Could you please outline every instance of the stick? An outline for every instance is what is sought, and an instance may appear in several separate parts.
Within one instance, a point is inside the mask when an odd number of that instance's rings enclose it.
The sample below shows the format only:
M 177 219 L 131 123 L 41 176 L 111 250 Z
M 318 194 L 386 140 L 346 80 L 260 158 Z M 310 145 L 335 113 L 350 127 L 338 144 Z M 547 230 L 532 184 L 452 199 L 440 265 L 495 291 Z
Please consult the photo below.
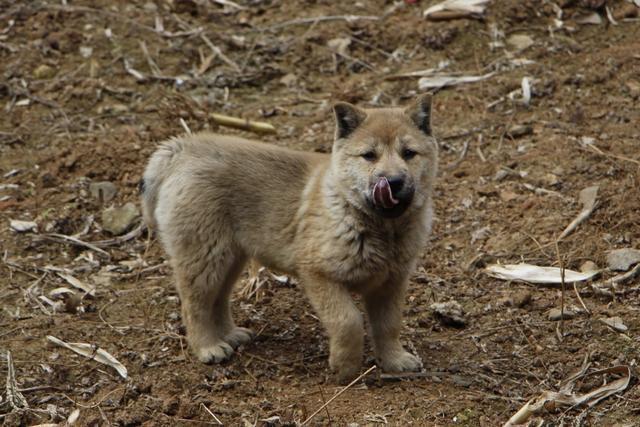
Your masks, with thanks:
M 211 113 L 210 116 L 217 124 L 224 126 L 245 130 L 260 133 L 269 134 L 276 133 L 276 129 L 271 124 L 264 122 L 251 121 L 247 119 L 238 118 L 215 113 Z
M 380 17 L 376 16 L 348 15 L 331 15 L 329 16 L 322 16 L 316 17 L 295 19 L 287 21 L 268 27 L 260 29 L 260 31 L 264 31 L 280 29 L 288 26 L 297 25 L 307 24 L 311 23 L 333 21 L 344 20 L 348 22 L 353 22 L 359 20 L 369 20 L 376 21 L 380 19 Z
M 559 249 L 558 238 L 555 243 L 556 253 L 558 260 L 560 264 L 561 274 L 561 282 L 562 286 L 561 295 L 561 313 L 559 325 L 560 330 L 559 339 L 561 341 L 563 340 L 564 332 L 564 308 L 565 290 L 566 286 L 565 281 L 565 270 L 561 255 Z
M 343 388 L 312 414 L 304 421 L 302 422 L 301 426 L 304 426 L 308 424 L 310 420 L 320 412 L 326 407 L 334 400 L 342 394 L 356 383 L 361 379 L 371 372 L 377 368 L 377 366 L 373 365 L 363 373 L 346 386 Z
M 218 424 L 219 425 L 223 425 L 223 424 L 211 410 L 209 410 L 205 404 L 201 402 L 201 405 L 206 411 Z
M 104 247 L 119 245 L 127 241 L 131 240 L 140 236 L 147 226 L 143 223 L 131 231 L 124 235 L 116 237 L 112 239 L 103 240 L 91 242 L 92 245 L 99 248 Z
M 70 236 L 54 233 L 49 234 L 44 234 L 37 236 L 37 238 L 51 241 L 59 243 L 69 243 L 89 249 L 94 251 L 104 256 L 108 259 L 110 258 L 109 253 L 92 244 Z
M 213 44 L 209 38 L 204 34 L 200 34 L 200 38 L 204 41 L 211 50 L 216 55 L 226 63 L 232 67 L 235 71 L 240 72 L 241 70 L 239 66 L 222 52 L 220 48 Z

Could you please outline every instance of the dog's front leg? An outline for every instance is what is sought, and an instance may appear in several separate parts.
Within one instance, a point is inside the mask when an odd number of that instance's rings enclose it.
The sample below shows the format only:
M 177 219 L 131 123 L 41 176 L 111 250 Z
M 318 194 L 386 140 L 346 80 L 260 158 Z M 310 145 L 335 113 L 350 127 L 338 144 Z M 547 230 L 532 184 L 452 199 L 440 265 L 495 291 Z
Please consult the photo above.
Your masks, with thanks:
M 408 284 L 407 277 L 395 280 L 391 279 L 384 283 L 379 287 L 369 292 L 364 295 L 365 306 L 369 319 L 376 358 L 382 369 L 389 372 L 418 371 L 422 366 L 421 360 L 404 349 L 400 341 L 400 332 L 402 325 L 402 314 L 406 289 Z
M 301 277 L 305 291 L 329 336 L 330 344 L 329 366 L 336 372 L 337 380 L 341 383 L 347 382 L 355 377 L 360 370 L 362 363 L 364 340 L 364 334 L 363 319 L 348 291 L 342 285 L 313 274 L 305 274 Z

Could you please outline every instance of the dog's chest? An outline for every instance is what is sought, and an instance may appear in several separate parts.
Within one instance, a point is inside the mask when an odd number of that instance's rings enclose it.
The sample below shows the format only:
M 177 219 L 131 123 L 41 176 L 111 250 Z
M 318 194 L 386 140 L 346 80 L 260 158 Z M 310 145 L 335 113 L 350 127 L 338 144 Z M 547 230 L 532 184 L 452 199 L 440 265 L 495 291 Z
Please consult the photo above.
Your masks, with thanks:
M 354 287 L 375 286 L 388 279 L 392 273 L 407 264 L 410 260 L 404 250 L 406 243 L 404 238 L 386 230 L 369 230 L 349 224 L 343 224 L 336 229 L 332 239 L 325 248 L 324 252 L 327 268 L 332 274 L 337 279 Z

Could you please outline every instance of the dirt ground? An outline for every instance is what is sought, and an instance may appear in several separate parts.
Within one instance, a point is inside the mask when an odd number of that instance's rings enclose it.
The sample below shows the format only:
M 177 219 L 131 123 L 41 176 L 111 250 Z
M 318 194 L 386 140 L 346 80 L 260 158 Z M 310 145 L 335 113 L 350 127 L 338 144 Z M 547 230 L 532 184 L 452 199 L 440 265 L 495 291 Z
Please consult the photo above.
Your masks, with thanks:
M 333 130 L 330 102 L 344 100 L 366 106 L 403 105 L 418 93 L 418 77 L 401 77 L 403 73 L 441 67 L 443 72 L 477 76 L 491 74 L 483 81 L 437 90 L 433 113 L 434 127 L 441 146 L 441 170 L 435 196 L 437 208 L 433 236 L 412 279 L 407 302 L 403 339 L 424 360 L 424 374 L 402 379 L 369 374 L 311 419 L 310 425 L 442 425 L 497 426 L 506 422 L 526 401 L 558 386 L 587 356 L 593 370 L 619 365 L 630 366 L 634 375 L 628 389 L 591 407 L 560 408 L 539 414 L 540 425 L 639 425 L 640 394 L 634 372 L 640 348 L 640 278 L 619 286 L 614 297 L 595 293 L 589 282 L 577 285 L 588 311 L 564 321 L 563 333 L 547 315 L 562 302 L 560 288 L 497 280 L 483 273 L 487 263 L 526 263 L 579 269 L 587 260 L 604 269 L 599 281 L 617 274 L 606 269 L 608 250 L 640 246 L 640 125 L 640 30 L 637 7 L 626 1 L 494 1 L 483 19 L 425 21 L 421 12 L 435 1 L 365 1 L 360 2 L 239 0 L 235 3 L 211 0 L 99 1 L 0 1 L 0 247 L 0 377 L 8 376 L 10 350 L 17 385 L 30 409 L 12 409 L 3 385 L 0 416 L 6 426 L 65 422 L 75 409 L 81 411 L 75 425 L 216 425 L 297 425 L 341 389 L 329 377 L 325 334 L 295 283 L 280 281 L 263 271 L 261 289 L 249 296 L 246 272 L 235 296 L 234 311 L 238 324 L 257 330 L 257 339 L 221 366 L 203 366 L 186 350 L 177 297 L 161 246 L 135 223 L 126 238 L 117 238 L 102 229 L 102 212 L 110 206 L 137 203 L 137 186 L 146 160 L 158 142 L 189 129 L 256 135 L 215 125 L 210 112 L 270 122 L 278 134 L 259 137 L 267 142 L 302 150 L 330 152 Z M 50 343 L 48 334 L 68 342 L 92 343 L 107 351 L 129 369 L 126 381 L 112 368 Z M 579 191 L 598 184 L 597 209 L 556 248 L 553 241 L 580 211 Z M 453 328 L 432 315 L 431 304 L 455 300 L 465 309 L 466 326 Z M 111 181 L 118 190 L 113 201 L 91 193 L 91 182 Z M 599 319 L 619 316 L 629 330 L 616 333 Z M 9 220 L 35 221 L 38 230 L 15 232 Z M 520 87 L 525 76 L 531 83 L 531 102 L 525 106 Z M 567 308 L 582 307 L 570 286 L 565 296 Z M 68 282 L 74 278 L 96 291 L 86 296 Z M 600 376 L 582 384 L 577 391 L 586 392 L 600 385 Z M 67 241 L 60 234 L 95 244 L 90 248 Z M 75 297 L 51 292 L 60 287 L 76 289 Z M 369 347 L 365 367 L 374 364 Z M 598 16 L 601 24 L 582 24 Z

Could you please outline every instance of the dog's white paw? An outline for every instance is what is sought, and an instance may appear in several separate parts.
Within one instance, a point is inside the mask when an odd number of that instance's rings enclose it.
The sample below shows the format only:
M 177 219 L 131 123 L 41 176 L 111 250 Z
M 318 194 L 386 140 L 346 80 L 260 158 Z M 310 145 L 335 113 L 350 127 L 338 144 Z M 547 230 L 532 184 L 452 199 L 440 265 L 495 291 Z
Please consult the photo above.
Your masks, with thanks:
M 219 341 L 214 344 L 201 347 L 195 351 L 196 355 L 201 362 L 208 364 L 220 363 L 230 358 L 234 352 L 234 350 L 227 342 Z
M 249 343 L 253 339 L 254 335 L 253 331 L 251 329 L 240 327 L 235 327 L 225 336 L 224 340 L 234 349 L 236 349 L 240 346 Z
M 385 355 L 379 358 L 379 362 L 383 370 L 387 372 L 402 372 L 419 371 L 423 366 L 422 360 L 418 357 L 402 349 Z

